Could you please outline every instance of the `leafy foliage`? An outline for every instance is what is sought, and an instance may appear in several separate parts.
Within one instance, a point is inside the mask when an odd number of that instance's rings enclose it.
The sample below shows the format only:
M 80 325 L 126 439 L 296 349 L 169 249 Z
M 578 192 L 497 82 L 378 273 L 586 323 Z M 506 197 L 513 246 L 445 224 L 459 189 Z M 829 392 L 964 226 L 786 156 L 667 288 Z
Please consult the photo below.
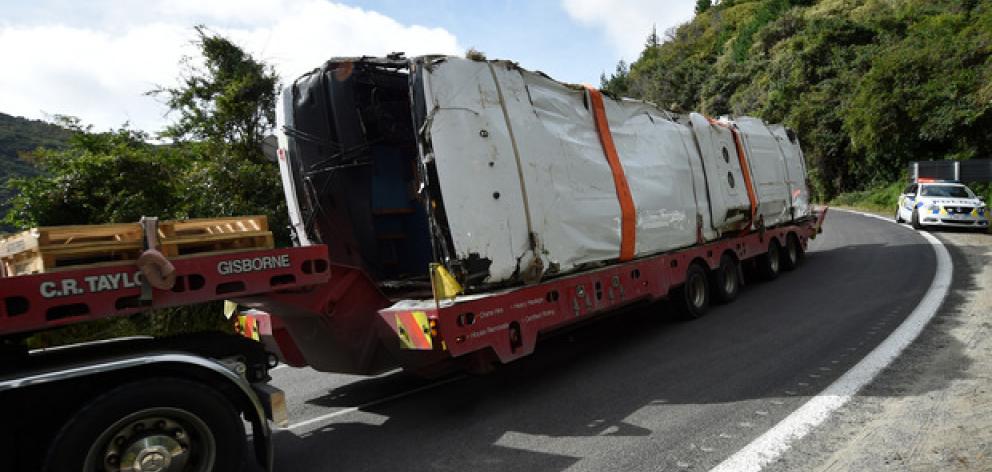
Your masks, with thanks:
M 884 185 L 900 177 L 909 161 L 949 158 L 957 159 L 984 158 L 992 147 L 992 46 L 992 6 L 989 2 L 938 0 L 727 0 L 697 9 L 697 17 L 676 29 L 659 47 L 646 47 L 637 61 L 602 81 L 605 90 L 648 100 L 678 111 L 698 110 L 711 115 L 748 114 L 788 125 L 798 132 L 810 167 L 814 191 L 823 199 L 854 190 Z
M 697 15 L 706 11 L 712 6 L 712 0 L 696 0 L 695 11 Z
M 11 200 L 12 206 L 6 217 L 5 223 L 21 228 L 41 226 L 125 222 L 135 222 L 145 215 L 172 218 L 184 216 L 183 201 L 188 195 L 181 191 L 178 176 L 182 176 L 189 166 L 178 149 L 166 146 L 155 146 L 147 143 L 148 136 L 144 133 L 124 127 L 115 131 L 96 134 L 73 119 L 62 119 L 62 127 L 74 131 L 64 149 L 40 148 L 32 154 L 32 159 L 43 172 L 40 177 L 11 179 L 10 186 L 20 193 Z
M 278 242 L 288 242 L 287 217 L 277 165 L 266 160 L 261 149 L 262 140 L 274 124 L 278 78 L 271 67 L 251 57 L 229 40 L 198 26 L 196 44 L 201 49 L 202 63 L 189 57 L 183 61 L 180 87 L 158 89 L 149 94 L 162 96 L 178 118 L 158 137 L 169 144 L 154 144 L 149 134 L 125 126 L 108 132 L 96 132 L 72 118 L 61 118 L 58 124 L 71 134 L 65 146 L 39 148 L 30 155 L 40 171 L 40 175 L 11 179 L 11 187 L 19 193 L 11 199 L 11 207 L 3 221 L 22 228 L 33 226 L 133 222 L 144 216 L 181 219 L 186 218 L 257 214 L 267 215 Z M 27 341 L 32 347 L 139 333 L 161 335 L 208 329 L 230 329 L 216 304 L 205 304 L 71 326 L 36 335 Z
M 161 88 L 148 93 L 164 98 L 178 119 L 162 133 L 162 137 L 175 140 L 175 146 L 194 156 L 186 182 L 190 183 L 185 192 L 197 192 L 200 198 L 188 201 L 187 213 L 192 216 L 228 216 L 252 214 L 264 214 L 270 218 L 270 227 L 280 243 L 289 242 L 288 219 L 277 166 L 267 161 L 262 152 L 262 140 L 274 127 L 278 85 L 278 77 L 272 67 L 256 60 L 227 38 L 211 33 L 203 26 L 198 26 L 196 43 L 202 55 L 203 64 L 199 65 L 193 58 L 185 57 L 182 63 L 181 87 Z

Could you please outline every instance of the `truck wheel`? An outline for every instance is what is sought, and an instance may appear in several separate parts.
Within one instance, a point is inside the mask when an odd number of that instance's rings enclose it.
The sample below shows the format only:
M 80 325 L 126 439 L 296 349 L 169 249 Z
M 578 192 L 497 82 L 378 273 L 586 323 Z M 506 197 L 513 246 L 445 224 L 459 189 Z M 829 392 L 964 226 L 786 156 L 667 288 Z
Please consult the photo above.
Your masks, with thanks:
M 73 470 L 88 472 L 106 471 L 111 472 L 136 470 L 170 472 L 232 472 L 241 470 L 246 442 L 243 422 L 239 414 L 226 399 L 214 390 L 199 383 L 173 378 L 155 378 L 123 385 L 99 397 L 76 413 L 59 432 L 48 450 L 44 470 L 51 472 Z
M 798 267 L 802 257 L 802 249 L 795 234 L 789 233 L 786 240 L 786 245 L 782 260 L 782 269 L 789 271 L 793 270 Z
M 911 218 L 911 226 L 916 230 L 921 230 L 923 227 L 921 223 L 920 222 L 918 210 L 914 209 Z
M 720 303 L 728 303 L 733 301 L 739 295 L 741 284 L 739 267 L 735 258 L 730 253 L 724 253 L 720 261 L 720 265 L 717 270 L 712 273 L 712 281 L 713 295 L 716 301 Z
M 676 289 L 674 295 L 673 299 L 679 310 L 680 317 L 684 319 L 695 319 L 704 315 L 708 309 L 710 303 L 709 280 L 705 269 L 700 264 L 691 264 L 687 270 L 685 283 Z
M 772 280 L 778 277 L 781 269 L 781 253 L 780 246 L 777 240 L 773 238 L 770 243 L 767 252 L 757 257 L 758 272 L 764 280 Z

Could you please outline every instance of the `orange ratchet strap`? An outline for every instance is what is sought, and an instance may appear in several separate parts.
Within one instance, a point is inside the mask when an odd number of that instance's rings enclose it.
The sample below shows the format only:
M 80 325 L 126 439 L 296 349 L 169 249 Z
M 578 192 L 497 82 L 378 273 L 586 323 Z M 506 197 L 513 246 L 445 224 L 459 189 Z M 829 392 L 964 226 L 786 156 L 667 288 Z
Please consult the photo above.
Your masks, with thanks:
M 621 240 L 619 261 L 629 261 L 634 257 L 636 237 L 636 212 L 631 192 L 612 137 L 605 111 L 604 102 L 600 91 L 590 86 L 586 86 L 588 91 L 598 135 L 606 157 L 610 167 L 617 195 L 621 209 Z

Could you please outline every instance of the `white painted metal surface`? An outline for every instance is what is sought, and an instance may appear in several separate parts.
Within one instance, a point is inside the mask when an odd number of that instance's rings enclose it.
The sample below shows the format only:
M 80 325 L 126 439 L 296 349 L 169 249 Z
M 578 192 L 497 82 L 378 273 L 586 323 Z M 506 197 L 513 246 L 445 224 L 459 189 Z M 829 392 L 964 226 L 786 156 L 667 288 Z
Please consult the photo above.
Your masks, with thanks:
M 457 259 L 476 257 L 491 260 L 489 284 L 518 276 L 535 263 L 547 273 L 565 273 L 592 264 L 618 259 L 621 241 L 621 210 L 611 170 L 602 148 L 585 88 L 561 83 L 502 61 L 486 62 L 449 57 L 434 62 L 425 75 L 430 150 L 426 158 L 435 160 L 445 211 Z M 730 128 L 714 125 L 700 115 L 677 118 L 647 102 L 605 99 L 605 111 L 636 210 L 636 256 L 644 256 L 696 244 L 700 233 L 706 240 L 749 225 L 750 202 Z M 740 126 L 758 196 L 759 212 L 769 227 L 792 219 L 793 190 L 805 209 L 795 216 L 809 214 L 801 150 L 786 138 L 785 144 L 760 119 L 742 118 L 727 124 Z
M 275 133 L 278 145 L 277 154 L 280 174 L 291 225 L 294 233 L 300 246 L 311 246 L 303 220 L 294 180 L 292 174 L 287 157 L 289 142 L 284 130 L 286 126 L 286 111 L 284 106 L 277 106 L 276 111 L 276 122 Z M 292 107 L 292 99 L 282 103 L 289 103 Z
M 785 162 L 777 142 L 763 122 L 759 119 L 748 117 L 740 117 L 733 121 L 740 131 L 750 167 L 758 203 L 758 217 L 763 220 L 764 226 L 774 226 L 789 220 L 790 195 L 786 182 Z
M 750 218 L 750 203 L 737 149 L 730 128 L 712 123 L 700 113 L 690 113 L 689 119 L 694 135 L 694 140 L 699 149 L 708 180 L 712 214 L 710 223 L 713 229 L 723 231 L 746 228 Z

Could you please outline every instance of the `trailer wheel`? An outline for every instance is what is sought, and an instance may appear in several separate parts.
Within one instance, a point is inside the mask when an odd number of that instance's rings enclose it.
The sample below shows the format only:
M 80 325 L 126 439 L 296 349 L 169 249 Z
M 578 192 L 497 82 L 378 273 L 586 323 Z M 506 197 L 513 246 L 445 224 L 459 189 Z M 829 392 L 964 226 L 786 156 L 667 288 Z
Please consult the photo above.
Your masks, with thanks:
M 684 319 L 695 319 L 704 315 L 708 309 L 710 304 L 710 300 L 709 279 L 705 270 L 699 263 L 694 263 L 689 266 L 687 270 L 685 283 L 679 287 L 675 289 L 673 299 L 679 309 L 680 317 Z
M 123 385 L 99 397 L 76 413 L 59 432 L 49 448 L 45 463 L 45 471 L 81 470 L 85 472 L 107 471 L 112 472 L 135 470 L 169 472 L 232 472 L 241 470 L 246 442 L 244 426 L 240 415 L 225 398 L 211 388 L 196 382 L 172 378 L 155 378 Z
M 741 281 L 739 266 L 736 259 L 730 253 L 724 253 L 720 261 L 720 265 L 712 275 L 712 284 L 714 298 L 721 303 L 729 303 L 736 299 L 740 291 Z
M 759 273 L 764 280 L 771 280 L 777 278 L 781 270 L 781 253 L 780 246 L 777 240 L 773 238 L 770 243 L 767 252 L 757 257 L 757 264 Z
M 789 271 L 794 270 L 800 263 L 802 256 L 802 249 L 797 237 L 794 233 L 789 233 L 786 240 L 786 245 L 782 260 L 782 269 Z

